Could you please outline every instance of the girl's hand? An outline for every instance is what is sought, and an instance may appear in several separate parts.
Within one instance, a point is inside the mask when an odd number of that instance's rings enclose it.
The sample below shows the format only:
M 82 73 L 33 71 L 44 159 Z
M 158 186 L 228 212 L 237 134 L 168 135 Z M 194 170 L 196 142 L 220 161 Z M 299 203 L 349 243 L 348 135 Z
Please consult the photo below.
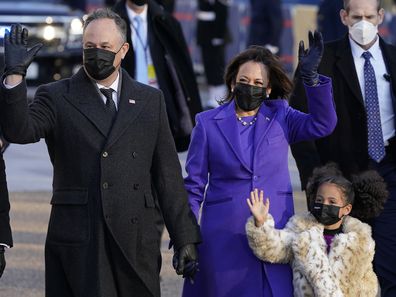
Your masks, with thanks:
M 268 197 L 266 200 L 264 205 L 263 200 L 264 193 L 261 189 L 260 194 L 259 196 L 258 189 L 256 189 L 250 193 L 250 198 L 251 199 L 247 198 L 247 203 L 253 216 L 254 216 L 255 222 L 256 227 L 259 227 L 263 225 L 267 218 L 269 210 L 269 205 L 270 205 Z

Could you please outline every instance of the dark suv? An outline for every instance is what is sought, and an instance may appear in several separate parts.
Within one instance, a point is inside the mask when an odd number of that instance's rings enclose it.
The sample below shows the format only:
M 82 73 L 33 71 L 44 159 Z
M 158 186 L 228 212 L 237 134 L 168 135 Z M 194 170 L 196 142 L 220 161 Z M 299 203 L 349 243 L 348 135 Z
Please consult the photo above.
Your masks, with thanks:
M 37 85 L 60 79 L 72 75 L 78 68 L 81 64 L 82 54 L 82 37 L 83 13 L 72 9 L 61 1 L 57 0 L 27 0 L 23 1 L 19 0 L 0 0 L 0 73 L 3 68 L 3 58 L 4 52 L 3 39 L 5 30 L 10 28 L 11 24 L 18 23 L 25 27 L 29 30 L 29 47 L 39 42 L 44 44 L 28 70 L 26 77 L 30 85 Z

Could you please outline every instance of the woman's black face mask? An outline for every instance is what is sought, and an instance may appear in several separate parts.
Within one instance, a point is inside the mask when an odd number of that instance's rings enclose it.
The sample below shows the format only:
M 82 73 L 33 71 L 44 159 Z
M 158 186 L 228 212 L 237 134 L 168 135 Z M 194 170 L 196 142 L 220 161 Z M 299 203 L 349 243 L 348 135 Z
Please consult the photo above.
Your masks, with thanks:
M 138 6 L 142 6 L 148 3 L 148 0 L 132 0 L 132 2 Z
M 116 52 L 111 51 L 98 48 L 89 48 L 83 50 L 84 60 L 84 68 L 93 79 L 98 80 L 102 80 L 110 76 L 116 69 L 113 64 L 116 55 L 122 47 Z
M 266 98 L 266 88 L 262 87 L 254 86 L 247 84 L 238 82 L 235 86 L 233 92 L 235 100 L 237 106 L 244 111 L 250 111 L 254 110 L 259 107 Z

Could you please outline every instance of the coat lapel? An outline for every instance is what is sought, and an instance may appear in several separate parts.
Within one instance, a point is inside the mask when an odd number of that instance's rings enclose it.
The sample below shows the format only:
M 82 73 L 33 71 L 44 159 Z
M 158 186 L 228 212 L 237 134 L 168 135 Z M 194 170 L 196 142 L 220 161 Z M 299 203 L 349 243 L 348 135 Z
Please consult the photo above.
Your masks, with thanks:
M 106 120 L 108 116 L 106 112 L 104 104 L 95 86 L 85 73 L 84 69 L 81 67 L 79 71 L 71 78 L 69 92 L 63 96 L 83 114 L 87 117 L 92 124 L 106 137 L 110 128 L 107 120 Z
M 265 101 L 260 108 L 257 114 L 257 118 L 254 136 L 254 161 L 256 158 L 256 154 L 260 145 L 267 134 L 269 129 L 271 126 L 275 118 L 276 113 L 272 113 L 271 108 L 269 108 L 268 103 L 268 102 L 272 102 L 270 101 Z
M 336 62 L 337 67 L 344 77 L 345 82 L 347 83 L 355 98 L 363 105 L 363 98 L 360 87 L 355 67 L 351 49 L 348 34 L 344 39 L 342 43 L 340 43 L 336 50 L 336 55 L 338 59 Z
M 123 133 L 128 127 L 137 117 L 141 112 L 149 99 L 147 98 L 147 94 L 143 85 L 139 84 L 131 79 L 129 75 L 123 69 L 122 76 L 122 81 L 119 104 L 117 115 L 114 123 L 109 135 L 107 143 L 107 147 L 111 146 Z
M 239 131 L 237 124 L 238 124 L 236 119 L 235 104 L 233 100 L 223 109 L 216 115 L 214 119 L 215 119 L 221 133 L 224 137 L 234 153 L 246 170 L 252 172 L 251 168 L 247 165 L 243 157 L 241 149 Z
M 388 73 L 390 75 L 391 83 L 391 90 L 392 98 L 394 106 L 396 106 L 395 98 L 396 92 L 396 58 L 394 54 L 394 48 L 390 48 L 390 46 L 384 42 L 382 38 L 380 38 L 380 45 L 383 55 Z

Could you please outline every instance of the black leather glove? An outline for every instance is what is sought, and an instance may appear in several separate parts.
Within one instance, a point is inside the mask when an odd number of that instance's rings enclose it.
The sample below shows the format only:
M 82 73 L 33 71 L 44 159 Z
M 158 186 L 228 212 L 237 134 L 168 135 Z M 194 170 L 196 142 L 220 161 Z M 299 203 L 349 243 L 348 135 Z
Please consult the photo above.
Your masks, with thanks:
M 4 47 L 5 51 L 4 55 L 5 69 L 5 76 L 9 75 L 14 74 L 25 76 L 28 67 L 34 58 L 37 53 L 44 44 L 38 43 L 29 50 L 28 50 L 27 46 L 28 34 L 28 30 L 25 28 L 22 29 L 22 26 L 18 24 L 11 25 L 11 32 L 6 31 L 4 38 Z
M 0 279 L 6 266 L 5 255 L 4 256 L 5 251 L 5 247 L 4 246 L 0 246 Z
M 300 74 L 305 84 L 312 86 L 316 86 L 319 82 L 319 75 L 317 71 L 320 62 L 323 54 L 323 47 L 324 49 L 322 34 L 316 30 L 313 34 L 310 30 L 308 35 L 309 43 L 309 48 L 305 49 L 303 40 L 299 42 L 299 52 L 298 56 L 299 60 L 299 68 Z
M 195 244 L 187 244 L 183 246 L 178 250 L 174 253 L 173 260 L 173 266 L 177 274 L 182 275 L 184 279 L 187 276 L 192 284 L 196 272 L 198 271 L 198 256 L 197 249 Z

